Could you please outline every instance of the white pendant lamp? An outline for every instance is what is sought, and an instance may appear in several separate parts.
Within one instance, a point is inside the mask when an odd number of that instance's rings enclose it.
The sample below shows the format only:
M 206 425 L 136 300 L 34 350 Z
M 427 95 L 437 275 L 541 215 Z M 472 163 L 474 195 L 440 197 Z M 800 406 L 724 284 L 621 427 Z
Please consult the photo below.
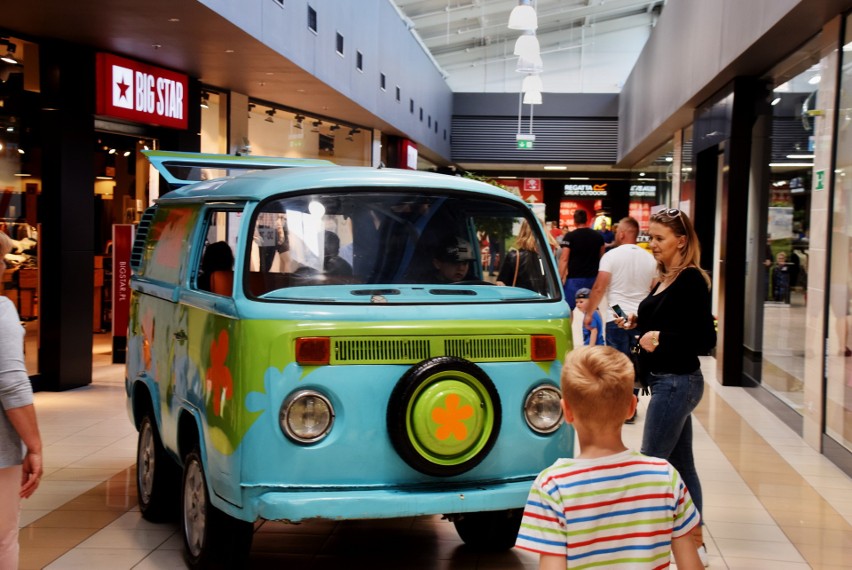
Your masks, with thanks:
M 510 15 L 508 26 L 509 29 L 524 30 L 537 30 L 537 14 L 531 4 L 531 0 L 519 0 L 519 5 L 513 9 Z
M 540 45 L 534 31 L 527 31 L 517 39 L 514 49 L 514 54 L 522 57 L 531 58 L 540 57 Z
M 533 92 L 537 92 L 541 93 L 543 90 L 543 84 L 540 76 L 535 74 L 529 74 L 523 79 L 521 91 L 524 93 Z
M 523 104 L 536 105 L 542 104 L 542 96 L 541 92 L 537 91 L 529 91 L 524 93 Z
M 541 57 L 539 56 L 535 58 L 531 58 L 519 57 L 515 72 L 530 74 L 540 74 L 543 70 L 543 63 Z

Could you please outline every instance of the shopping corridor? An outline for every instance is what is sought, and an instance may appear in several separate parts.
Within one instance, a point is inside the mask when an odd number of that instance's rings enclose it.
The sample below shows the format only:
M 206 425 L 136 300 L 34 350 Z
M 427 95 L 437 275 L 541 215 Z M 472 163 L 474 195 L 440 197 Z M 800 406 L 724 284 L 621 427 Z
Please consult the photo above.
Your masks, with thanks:
M 708 386 L 695 416 L 695 449 L 705 497 L 706 540 L 712 569 L 849 569 L 852 558 L 852 480 L 806 444 L 742 388 L 720 386 L 715 379 L 715 362 L 708 357 L 703 363 Z M 184 568 L 181 537 L 176 524 L 153 525 L 141 519 L 135 497 L 135 459 L 136 433 L 126 414 L 122 366 L 109 364 L 107 354 L 96 354 L 93 383 L 88 387 L 60 393 L 36 393 L 36 406 L 45 446 L 45 477 L 36 495 L 23 503 L 21 519 L 21 569 L 139 569 Z M 396 520 L 353 522 L 313 522 L 297 525 L 267 522 L 258 525 L 249 562 L 252 568 L 334 569 L 536 569 L 537 557 L 518 550 L 497 554 L 471 553 L 458 538 L 452 524 L 435 516 Z M 639 422 L 624 427 L 628 445 L 639 447 L 643 416 L 640 411 Z

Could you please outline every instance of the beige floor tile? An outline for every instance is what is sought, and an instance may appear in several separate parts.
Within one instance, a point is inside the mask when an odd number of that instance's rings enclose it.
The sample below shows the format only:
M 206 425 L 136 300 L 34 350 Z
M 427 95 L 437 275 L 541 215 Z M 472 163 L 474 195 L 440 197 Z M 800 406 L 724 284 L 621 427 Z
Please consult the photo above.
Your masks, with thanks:
M 805 561 L 801 554 L 792 544 L 773 541 L 763 541 L 721 538 L 716 538 L 715 543 L 725 558 L 729 556 L 737 558 L 752 558 L 758 560 L 770 560 L 774 561 L 803 563 Z
M 46 567 L 47 570 L 115 570 L 132 568 L 149 554 L 148 550 L 99 549 L 91 548 L 78 548 L 68 552 Z
M 29 526 L 19 530 L 19 542 L 22 549 L 27 548 L 53 548 L 57 547 L 72 548 L 78 545 L 86 539 L 92 534 L 92 530 L 87 528 L 67 527 L 39 527 Z
M 115 512 L 99 510 L 85 511 L 55 510 L 44 516 L 31 525 L 36 528 L 72 528 L 101 529 L 107 526 L 115 520 L 117 515 Z
M 61 547 L 51 547 L 43 548 L 29 547 L 25 549 L 22 548 L 19 561 L 19 570 L 41 570 L 60 557 L 67 552 L 67 548 Z
M 133 566 L 133 570 L 182 570 L 187 568 L 181 550 L 170 550 L 158 549 L 147 556 L 137 564 Z
M 786 542 L 789 540 L 786 534 L 774 524 L 752 524 L 728 522 L 714 521 L 712 525 L 708 525 L 712 531 L 712 535 L 714 539 L 723 538 L 746 540 L 751 540 L 763 542 Z
M 80 548 L 103 549 L 117 549 L 134 550 L 145 549 L 149 551 L 157 548 L 163 544 L 175 531 L 168 529 L 159 530 L 125 529 L 106 528 L 99 531 L 80 544 Z
M 773 560 L 765 560 L 750 558 L 741 558 L 733 556 L 727 557 L 724 558 L 724 563 L 729 570 L 812 570 L 811 566 L 805 562 L 784 562 Z M 710 565 L 711 570 L 715 570 L 718 566 L 714 564 Z

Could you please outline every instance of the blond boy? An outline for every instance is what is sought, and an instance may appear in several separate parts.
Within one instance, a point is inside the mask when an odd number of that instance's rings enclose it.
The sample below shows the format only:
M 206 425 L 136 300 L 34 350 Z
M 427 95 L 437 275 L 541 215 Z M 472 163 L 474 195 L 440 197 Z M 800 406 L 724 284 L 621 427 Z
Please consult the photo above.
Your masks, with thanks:
M 580 453 L 576 458 L 561 458 L 540 473 L 530 492 L 516 546 L 540 554 L 539 570 L 611 567 L 638 569 L 666 568 L 673 553 L 678 570 L 699 570 L 703 567 L 690 535 L 699 524 L 700 517 L 677 471 L 665 460 L 645 456 L 626 447 L 622 439 L 622 425 L 635 411 L 637 400 L 633 393 L 633 365 L 627 356 L 612 347 L 589 346 L 576 349 L 566 356 L 561 376 L 563 413 L 567 422 L 573 424 L 578 437 Z

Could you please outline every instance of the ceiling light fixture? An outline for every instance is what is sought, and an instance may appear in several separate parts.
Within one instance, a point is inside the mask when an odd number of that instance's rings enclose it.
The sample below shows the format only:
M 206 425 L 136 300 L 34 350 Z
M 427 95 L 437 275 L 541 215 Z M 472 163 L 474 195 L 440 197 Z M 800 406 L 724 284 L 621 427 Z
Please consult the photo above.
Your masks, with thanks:
M 123 156 L 126 157 L 130 156 L 131 152 L 131 151 L 128 150 L 123 153 Z
M 249 103 L 248 106 L 248 118 L 251 119 L 251 116 L 252 110 L 257 106 L 253 103 Z
M 201 91 L 201 98 L 200 107 L 204 109 L 208 109 L 209 107 L 209 93 L 205 91 Z
M 549 171 L 563 171 L 567 170 L 568 166 L 562 166 L 555 165 L 551 166 L 544 166 L 544 170 Z
M 543 90 L 543 84 L 541 79 L 539 75 L 535 74 L 528 74 L 524 79 L 522 83 L 522 92 L 525 93 L 532 91 L 541 93 Z
M 267 117 L 265 120 L 265 122 L 273 123 L 274 122 L 273 118 L 276 112 L 276 110 L 274 109 L 270 109 L 266 111 Z
M 771 105 L 774 106 L 781 102 L 781 97 L 779 96 L 777 97 L 776 97 L 771 101 Z
M 537 30 L 537 15 L 535 10 L 531 4 L 531 0 L 519 0 L 519 5 L 514 8 L 510 14 L 508 25 L 508 29 L 523 30 Z
M 529 91 L 524 93 L 523 100 L 523 104 L 534 105 L 538 105 L 542 104 L 542 96 L 541 92 L 537 91 Z
M 534 30 L 528 30 L 516 40 L 513 54 L 530 59 L 540 58 L 540 45 Z
M 331 131 L 335 131 L 340 129 L 341 128 L 340 125 L 336 124 L 329 127 L 330 132 Z
M 5 44 L 6 48 L 6 52 L 0 59 L 5 62 L 14 65 L 18 65 L 19 61 L 15 57 L 16 45 L 12 41 L 7 39 L 2 39 L 4 40 L 0 40 L 0 44 Z

